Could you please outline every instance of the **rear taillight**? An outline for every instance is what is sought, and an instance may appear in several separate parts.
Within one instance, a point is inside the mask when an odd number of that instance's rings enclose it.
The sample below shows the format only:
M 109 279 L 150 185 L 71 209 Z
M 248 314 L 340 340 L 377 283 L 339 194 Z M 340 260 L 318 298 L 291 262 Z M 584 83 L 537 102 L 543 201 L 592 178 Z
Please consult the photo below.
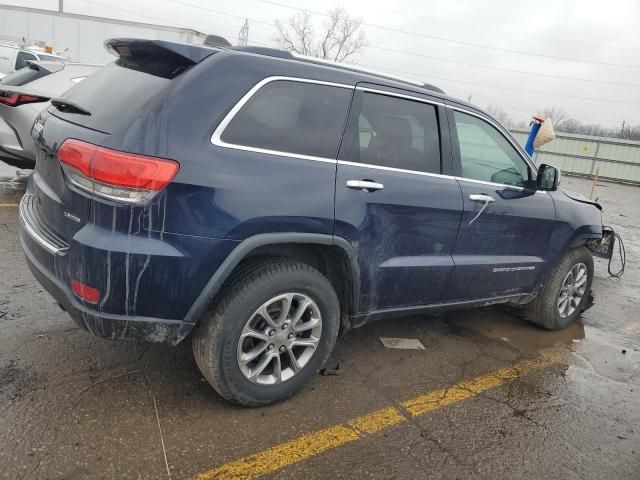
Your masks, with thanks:
M 0 90 L 0 104 L 8 105 L 9 106 L 14 107 L 29 103 L 47 102 L 50 99 L 48 98 L 32 95 L 22 94 L 14 92 Z
M 74 139 L 67 139 L 58 150 L 58 157 L 69 179 L 78 187 L 99 196 L 113 200 L 139 204 L 147 202 L 168 185 L 178 172 L 179 164 L 175 161 L 123 152 L 109 149 Z

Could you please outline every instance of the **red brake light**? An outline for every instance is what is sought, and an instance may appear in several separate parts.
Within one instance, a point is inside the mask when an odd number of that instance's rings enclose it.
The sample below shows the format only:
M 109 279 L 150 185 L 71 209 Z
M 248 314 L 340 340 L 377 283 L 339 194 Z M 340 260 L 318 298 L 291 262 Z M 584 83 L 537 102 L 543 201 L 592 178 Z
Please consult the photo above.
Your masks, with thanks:
M 22 94 L 14 92 L 8 91 L 0 91 L 0 103 L 13 107 L 18 106 L 29 103 L 34 103 L 47 101 L 50 99 L 46 98 L 32 95 Z
M 58 150 L 58 157 L 63 166 L 67 166 L 78 171 L 66 170 L 76 185 L 99 195 L 134 203 L 142 203 L 149 200 L 156 192 L 166 187 L 176 175 L 179 169 L 179 164 L 175 161 L 123 152 L 109 149 L 73 139 L 67 139 Z M 77 178 L 78 172 L 85 178 Z
M 89 286 L 72 278 L 70 282 L 73 293 L 79 297 L 88 302 L 92 303 L 96 303 L 101 299 L 101 294 L 99 290 L 95 288 Z

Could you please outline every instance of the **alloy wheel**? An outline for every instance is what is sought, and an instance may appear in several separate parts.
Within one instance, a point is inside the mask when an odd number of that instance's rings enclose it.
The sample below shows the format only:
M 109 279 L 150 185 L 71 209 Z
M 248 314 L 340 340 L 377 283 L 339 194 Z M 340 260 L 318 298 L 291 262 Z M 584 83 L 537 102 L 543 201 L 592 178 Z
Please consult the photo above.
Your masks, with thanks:
M 285 293 L 270 299 L 254 312 L 245 324 L 239 339 L 237 349 L 237 361 L 242 374 L 251 382 L 263 385 L 272 385 L 284 382 L 296 375 L 310 360 L 318 347 L 322 331 L 322 317 L 317 304 L 309 296 L 299 293 Z
M 565 278 L 559 293 L 557 305 L 559 314 L 561 318 L 565 318 L 573 314 L 578 307 L 585 293 L 587 284 L 588 272 L 586 265 L 583 263 L 579 263 L 573 266 Z

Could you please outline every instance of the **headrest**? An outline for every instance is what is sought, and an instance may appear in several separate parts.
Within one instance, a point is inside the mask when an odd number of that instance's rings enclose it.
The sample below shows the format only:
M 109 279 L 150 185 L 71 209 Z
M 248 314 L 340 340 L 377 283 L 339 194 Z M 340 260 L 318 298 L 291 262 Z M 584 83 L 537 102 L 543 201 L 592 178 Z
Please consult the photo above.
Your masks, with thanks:
M 376 132 L 380 141 L 384 144 L 392 144 L 395 146 L 399 146 L 408 147 L 412 145 L 413 137 L 411 126 L 409 122 L 406 118 L 391 115 L 387 116 L 385 115 L 382 120 L 377 126 Z

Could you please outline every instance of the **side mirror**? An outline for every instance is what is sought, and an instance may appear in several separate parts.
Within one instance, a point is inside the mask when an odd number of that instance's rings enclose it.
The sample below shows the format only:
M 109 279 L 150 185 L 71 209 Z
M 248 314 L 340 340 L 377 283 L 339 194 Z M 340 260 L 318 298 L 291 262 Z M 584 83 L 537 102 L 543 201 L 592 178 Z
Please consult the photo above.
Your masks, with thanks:
M 536 181 L 536 185 L 538 190 L 549 191 L 553 191 L 557 190 L 560 182 L 561 174 L 560 170 L 550 165 L 546 164 L 541 164 L 538 170 Z

